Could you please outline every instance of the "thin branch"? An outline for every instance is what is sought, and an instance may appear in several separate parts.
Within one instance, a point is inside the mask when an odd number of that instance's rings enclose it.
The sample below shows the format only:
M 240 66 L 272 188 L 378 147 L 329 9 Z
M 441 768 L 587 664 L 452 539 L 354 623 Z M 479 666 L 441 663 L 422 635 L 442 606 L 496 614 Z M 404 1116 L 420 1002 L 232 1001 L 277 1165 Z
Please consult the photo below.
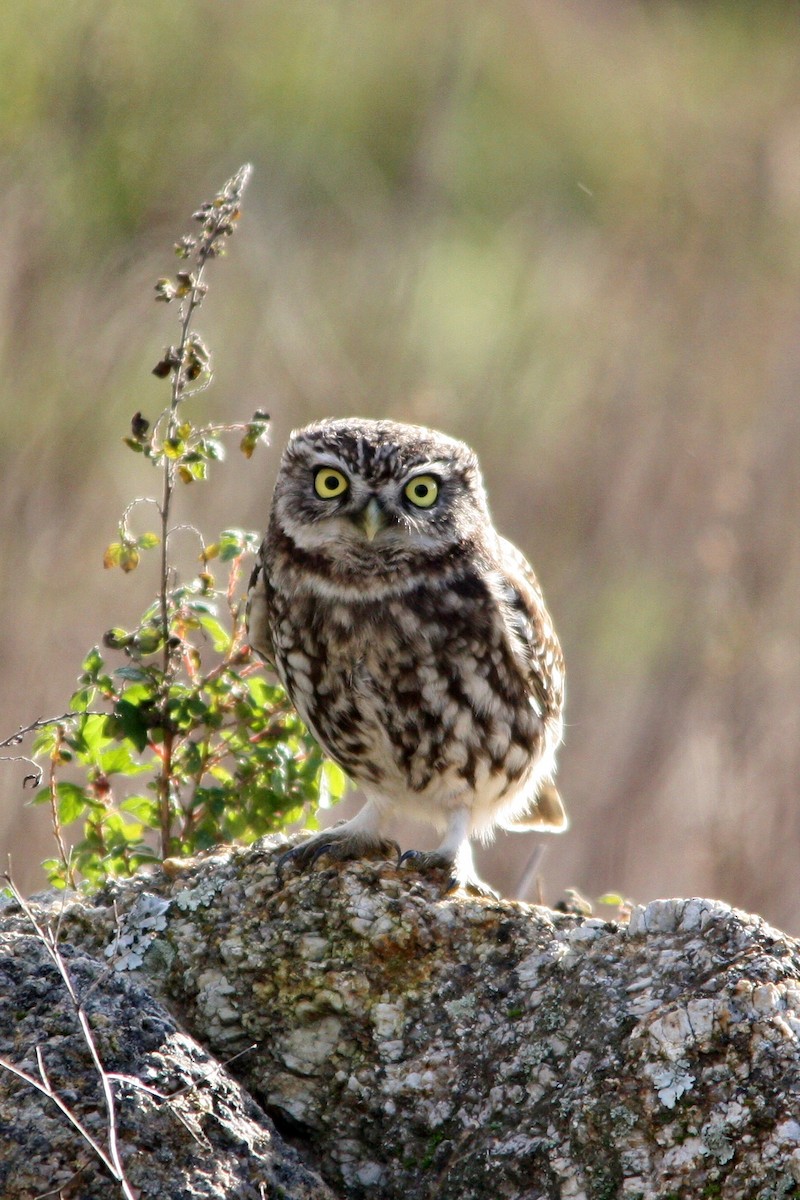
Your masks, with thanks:
M 195 535 L 199 540 L 201 548 L 201 553 L 205 553 L 206 546 L 205 541 L 201 532 L 196 526 L 188 523 L 182 523 L 170 529 L 167 536 L 169 543 L 176 533 L 183 532 L 189 532 Z
M 113 1176 L 117 1178 L 115 1167 L 110 1157 L 76 1115 L 52 1088 L 45 1072 L 40 1080 L 0 1055 L 0 1065 L 16 1077 L 32 1086 L 54 1103 L 100 1159 Z M 43 1069 L 39 1047 L 36 1047 L 37 1061 L 41 1074 Z
M 217 1069 L 227 1069 L 231 1063 L 258 1048 L 259 1043 L 253 1042 L 230 1057 L 213 1063 L 204 1069 L 199 1078 L 191 1081 L 169 1093 L 165 1093 L 144 1083 L 136 1077 L 121 1073 L 109 1073 L 109 1078 L 115 1081 L 126 1083 L 133 1087 L 146 1093 L 152 1097 L 168 1104 L 175 1100 L 208 1083 Z
M 128 535 L 128 518 L 135 507 L 144 504 L 149 504 L 154 505 L 160 514 L 161 509 L 158 502 L 154 497 L 144 496 L 134 498 L 126 507 L 120 519 L 120 528 L 124 534 Z
M 60 715 L 48 718 L 38 718 L 27 725 L 19 727 L 17 731 L 0 741 L 0 748 L 4 748 L 19 745 L 27 734 L 38 731 L 63 722 L 85 716 L 109 716 L 106 712 L 88 710 L 84 711 L 68 711 Z
M 252 170 L 247 163 L 226 184 L 213 203 L 202 208 L 195 216 L 203 221 L 203 235 L 197 242 L 193 242 L 196 272 L 188 275 L 191 285 L 182 303 L 181 312 L 180 341 L 174 355 L 171 396 L 167 426 L 167 438 L 173 438 L 178 427 L 178 408 L 188 393 L 187 386 L 191 381 L 189 358 L 192 340 L 197 337 L 191 331 L 192 319 L 206 292 L 203 276 L 208 261 L 218 253 L 218 241 L 232 230 L 232 222 L 238 215 L 238 206 Z M 161 701 L 162 712 L 166 703 L 171 682 L 171 664 L 169 593 L 170 566 L 168 554 L 171 508 L 175 485 L 176 465 L 173 460 L 164 456 L 162 496 L 160 507 L 161 539 L 159 597 L 161 631 L 164 643 L 162 656 L 163 682 Z M 171 792 L 173 775 L 172 764 L 174 736 L 165 722 L 161 771 L 157 783 L 161 848 L 162 857 L 169 857 L 172 834 Z M 206 353 L 205 365 L 209 376 L 211 372 Z
M 62 725 L 57 725 L 57 741 L 50 754 L 50 765 L 48 777 L 48 787 L 53 834 L 56 842 L 66 878 L 73 890 L 76 885 L 75 873 L 71 863 L 71 856 L 64 843 L 59 812 L 56 770 L 64 737 L 64 731 Z
M 9 873 L 4 874 L 5 881 L 15 899 L 59 973 L 76 1012 L 83 1037 L 102 1087 L 107 1113 L 108 1138 L 107 1150 L 96 1140 L 53 1088 L 46 1071 L 41 1047 L 36 1046 L 36 1055 L 41 1081 L 1 1057 L 0 1064 L 17 1076 L 35 1087 L 58 1107 L 97 1155 L 116 1181 L 120 1183 L 125 1200 L 138 1200 L 127 1179 L 119 1150 L 116 1105 L 110 1078 L 102 1062 L 90 1024 L 52 929 L 39 923 L 31 907 L 18 890 Z
M 514 898 L 525 902 L 538 876 L 546 848 L 540 843 L 533 848 L 528 858 L 514 890 Z M 537 903 L 542 902 L 537 899 Z
M 44 1193 L 39 1193 L 33 1200 L 50 1200 L 51 1197 L 56 1197 L 60 1200 L 66 1200 L 67 1193 L 71 1188 L 73 1184 L 85 1171 L 89 1160 L 85 1160 L 67 1180 L 55 1188 L 51 1189 Z
M 32 768 L 32 772 L 23 777 L 23 788 L 28 786 L 37 787 L 41 784 L 42 772 L 41 768 L 32 758 L 22 755 L 0 755 L 0 762 L 20 762 L 28 764 Z

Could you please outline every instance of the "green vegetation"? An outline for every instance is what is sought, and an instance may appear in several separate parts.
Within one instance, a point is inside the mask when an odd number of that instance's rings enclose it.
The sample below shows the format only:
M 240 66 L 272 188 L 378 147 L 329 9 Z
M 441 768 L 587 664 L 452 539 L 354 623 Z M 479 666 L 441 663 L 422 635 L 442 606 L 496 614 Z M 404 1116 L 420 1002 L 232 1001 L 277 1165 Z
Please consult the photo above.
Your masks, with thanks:
M 159 471 L 161 498 L 139 497 L 127 506 L 119 523 L 118 538 L 105 551 L 104 566 L 134 572 L 143 552 L 160 549 L 156 596 L 133 629 L 112 628 L 102 643 L 122 664 L 111 668 L 97 645 L 86 656 L 69 711 L 55 720 L 38 721 L 33 753 L 49 762 L 47 784 L 37 792 L 35 803 L 49 803 L 58 855 L 44 863 L 50 882 L 61 887 L 83 878 L 91 885 L 174 855 L 186 855 L 232 839 L 251 840 L 301 818 L 311 823 L 322 774 L 336 799 L 345 782 L 338 768 L 323 765 L 319 748 L 306 732 L 281 688 L 267 683 L 243 641 L 240 563 L 259 546 L 257 534 L 227 529 L 210 545 L 195 526 L 175 525 L 172 513 L 176 487 L 207 479 L 208 465 L 225 457 L 220 435 L 237 433 L 241 451 L 248 460 L 267 435 L 269 416 L 259 410 L 243 425 L 194 426 L 190 402 L 211 383 L 211 356 L 194 324 L 209 288 L 204 274 L 210 261 L 221 256 L 239 218 L 242 194 L 250 174 L 249 165 L 238 172 L 213 199 L 194 213 L 200 232 L 183 235 L 175 247 L 183 269 L 156 284 L 156 299 L 178 307 L 180 336 L 158 361 L 152 373 L 170 383 L 170 402 L 154 423 L 135 412 L 125 444 Z M 181 533 L 197 539 L 199 568 L 195 580 L 181 583 L 173 561 L 172 542 Z M 136 508 L 154 506 L 160 532 L 132 533 L 131 520 Z M 209 567 L 217 559 L 228 573 L 224 588 L 219 589 Z M 65 836 L 76 823 L 83 833 L 69 849 Z M 67 769 L 78 767 L 78 781 L 63 778 Z

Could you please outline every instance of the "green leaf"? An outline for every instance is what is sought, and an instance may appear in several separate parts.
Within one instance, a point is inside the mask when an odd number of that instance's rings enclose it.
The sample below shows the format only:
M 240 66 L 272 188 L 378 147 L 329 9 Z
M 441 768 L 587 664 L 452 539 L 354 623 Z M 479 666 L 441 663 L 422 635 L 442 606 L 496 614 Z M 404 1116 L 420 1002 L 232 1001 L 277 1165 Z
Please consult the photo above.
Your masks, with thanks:
M 160 628 L 153 625 L 145 625 L 134 635 L 133 642 L 139 654 L 148 655 L 156 653 L 163 646 L 163 636 Z
M 139 552 L 134 545 L 126 545 L 121 548 L 121 552 L 119 558 L 119 565 L 124 573 L 129 573 L 136 569 L 140 560 Z
M 114 707 L 114 717 L 118 722 L 124 736 L 129 739 L 137 750 L 141 753 L 147 747 L 149 740 L 149 731 L 147 719 L 140 706 L 126 699 L 120 699 Z
M 106 731 L 106 723 L 107 719 L 105 715 L 92 714 L 82 716 L 78 721 L 75 731 L 67 740 L 72 749 L 83 759 L 96 764 L 100 752 L 111 740 Z
M 118 542 L 109 544 L 104 553 L 103 560 L 103 566 L 107 569 L 120 565 L 123 549 L 122 544 Z
M 31 753 L 33 757 L 37 757 L 41 755 L 49 755 L 55 747 L 58 739 L 57 725 L 53 724 L 45 727 L 39 731 L 33 741 L 31 749 Z M 36 799 L 33 802 L 41 802 Z
M 252 455 L 259 440 L 268 441 L 268 416 L 256 413 L 252 422 L 248 424 L 245 434 L 240 443 L 241 452 L 249 459 Z
M 119 838 L 130 844 L 136 843 L 141 841 L 144 830 L 143 825 L 139 822 L 122 821 L 120 817 L 120 823 L 113 831 Z
M 119 805 L 120 809 L 131 814 L 141 823 L 151 828 L 160 828 L 160 819 L 157 802 L 151 797 L 136 795 L 125 799 Z
M 120 649 L 129 645 L 132 639 L 130 634 L 125 630 L 120 627 L 113 627 L 104 634 L 103 641 L 104 645 L 111 649 Z
M 121 774 L 128 776 L 136 775 L 150 770 L 149 764 L 136 762 L 133 758 L 128 747 L 123 744 L 101 752 L 99 764 L 106 775 Z
M 31 805 L 42 805 L 50 801 L 50 792 L 49 787 L 45 786 L 36 791 L 29 801 Z
M 249 537 L 254 535 L 249 535 L 240 529 L 230 529 L 222 532 L 219 539 L 219 556 L 222 561 L 229 561 L 239 556 L 251 547 L 247 544 Z
M 182 481 L 187 484 L 197 481 L 204 481 L 207 477 L 207 465 L 203 458 L 195 452 L 191 452 L 184 457 L 178 468 L 178 474 Z
M 261 708 L 276 706 L 279 701 L 280 692 L 278 688 L 268 682 L 264 675 L 255 675 L 248 678 L 246 682 L 248 690 L 255 704 Z
M 94 646 L 88 653 L 82 664 L 82 670 L 88 678 L 85 682 L 94 681 L 97 675 L 104 665 L 104 661 L 102 657 L 98 646 Z
M 80 689 L 73 694 L 70 699 L 70 709 L 80 712 L 85 712 L 94 697 L 96 688 L 92 687 Z
M 198 449 L 201 454 L 210 459 L 216 461 L 220 461 L 224 460 L 225 454 L 225 448 L 221 441 L 212 437 L 204 437 L 198 444 Z
M 84 789 L 72 783 L 66 782 L 58 782 L 56 787 L 58 802 L 58 814 L 60 822 L 64 825 L 69 825 L 85 814 L 87 809 L 92 806 L 92 800 Z
M 224 653 L 229 649 L 231 642 L 230 634 L 224 628 L 216 618 L 210 615 L 202 615 L 199 619 L 202 627 L 211 637 L 214 650 L 218 653 Z
M 63 862 L 59 859 L 49 858 L 42 861 L 42 867 L 46 874 L 50 886 L 62 890 L 67 886 L 67 881 Z
M 137 546 L 141 549 L 150 549 L 160 544 L 160 538 L 155 532 L 146 532 L 137 539 Z
M 113 674 L 122 680 L 139 683 L 140 682 L 148 681 L 150 677 L 146 669 L 136 666 L 125 666 L 116 669 Z
M 205 614 L 216 615 L 217 608 L 213 601 L 206 598 L 191 594 L 187 594 L 184 599 L 185 608 L 196 614 Z

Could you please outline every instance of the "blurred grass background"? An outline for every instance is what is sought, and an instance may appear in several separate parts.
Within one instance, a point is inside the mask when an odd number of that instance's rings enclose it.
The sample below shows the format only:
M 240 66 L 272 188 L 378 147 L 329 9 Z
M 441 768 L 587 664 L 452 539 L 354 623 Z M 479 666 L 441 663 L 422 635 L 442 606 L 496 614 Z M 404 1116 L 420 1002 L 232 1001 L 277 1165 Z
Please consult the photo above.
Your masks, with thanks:
M 196 208 L 245 160 L 256 166 L 232 255 L 210 275 L 212 289 L 199 323 L 216 357 L 216 381 L 197 409 L 218 420 L 245 418 L 258 406 L 274 415 L 273 449 L 214 468 L 212 482 L 181 493 L 182 515 L 214 535 L 225 526 L 263 527 L 279 448 L 290 428 L 322 415 L 380 415 L 432 424 L 471 442 L 480 454 L 496 522 L 534 561 L 562 638 L 568 665 L 568 725 L 559 774 L 573 829 L 549 844 L 543 872 L 548 901 L 572 884 L 593 898 L 609 888 L 633 897 L 714 894 L 800 933 L 800 615 L 800 11 L 795 3 L 638 3 L 591 0 L 377 2 L 238 0 L 29 0 L 6 8 L 0 51 L 0 307 L 2 528 L 0 532 L 0 730 L 62 711 L 85 652 L 109 625 L 130 623 L 155 587 L 155 564 L 128 578 L 101 569 L 102 554 L 130 497 L 156 491 L 156 477 L 120 444 L 135 409 L 154 419 L 167 394 L 149 370 L 173 334 L 170 311 L 151 302 L 154 279 L 173 268 L 169 249 Z M 23 888 L 42 885 L 37 863 L 52 851 L 46 811 L 24 807 L 20 766 L 0 772 L 0 841 Z M 505 836 L 482 857 L 485 875 L 510 892 L 535 840 Z

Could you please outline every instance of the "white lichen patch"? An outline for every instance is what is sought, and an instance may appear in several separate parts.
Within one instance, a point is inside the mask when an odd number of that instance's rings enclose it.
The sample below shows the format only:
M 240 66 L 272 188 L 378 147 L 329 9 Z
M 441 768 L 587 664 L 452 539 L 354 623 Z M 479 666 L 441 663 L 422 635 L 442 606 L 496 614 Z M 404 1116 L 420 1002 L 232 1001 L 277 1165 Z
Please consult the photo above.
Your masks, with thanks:
M 772 983 L 767 983 L 753 988 L 751 995 L 751 1003 L 755 1012 L 760 1015 L 771 1015 L 779 1011 L 783 1006 L 784 1000 L 778 987 Z
M 197 1006 L 204 1014 L 210 1028 L 215 1031 L 217 1037 L 225 1041 L 236 1040 L 240 1034 L 240 1017 L 238 1004 L 234 998 L 237 994 L 237 990 L 224 973 L 216 969 L 209 969 L 200 973 L 197 978 Z
M 777 1125 L 774 1131 L 774 1136 L 777 1142 L 790 1143 L 796 1145 L 800 1145 L 800 1123 L 797 1119 L 791 1118 Z
M 676 1061 L 685 1056 L 688 1048 L 694 1045 L 704 1050 L 709 1048 L 713 1032 L 716 1006 L 713 1000 L 698 999 L 688 1002 L 686 1006 L 674 1008 L 647 1023 L 646 1030 L 653 1051 L 670 1061 Z
M 359 1183 L 366 1188 L 373 1188 L 381 1186 L 386 1176 L 386 1169 L 376 1162 L 369 1161 L 359 1165 L 355 1171 L 355 1175 Z
M 308 961 L 321 961 L 329 954 L 330 950 L 329 942 L 324 938 L 316 934 L 307 933 L 300 938 L 297 945 L 297 949 L 300 956 Z
M 135 971 L 142 966 L 145 954 L 160 932 L 166 929 L 170 901 L 150 893 L 142 893 L 124 915 L 105 951 L 106 957 L 113 960 L 113 967 L 116 972 Z
M 222 885 L 222 881 L 213 875 L 202 878 L 195 886 L 182 888 L 175 893 L 174 902 L 183 913 L 195 912 L 202 907 L 209 907 L 214 901 Z
M 696 1080 L 686 1064 L 677 1062 L 666 1064 L 659 1064 L 647 1063 L 644 1068 L 644 1074 L 651 1079 L 659 1099 L 664 1106 L 670 1109 L 674 1108 L 678 1100 L 694 1087 Z
M 330 1015 L 307 1026 L 299 1027 L 275 1040 L 275 1051 L 277 1056 L 287 1069 L 298 1074 L 312 1076 L 318 1073 L 322 1065 L 328 1062 L 334 1053 L 341 1034 L 342 1024 L 338 1018 Z
M 406 1017 L 404 1007 L 399 1003 L 377 1002 L 372 1009 L 372 1016 L 376 1037 L 379 1043 L 389 1039 L 401 1039 L 406 1023 Z
M 627 936 L 634 937 L 644 934 L 665 933 L 675 932 L 680 928 L 687 931 L 704 929 L 710 922 L 726 919 L 735 912 L 730 907 L 722 902 L 700 899 L 664 899 L 652 901 L 647 906 L 633 906 L 627 928 Z
M 697 1137 L 689 1137 L 666 1150 L 661 1161 L 661 1170 L 673 1175 L 692 1169 L 706 1156 L 707 1150 L 702 1140 Z
M 453 1000 L 444 1001 L 443 1007 L 452 1021 L 458 1026 L 466 1021 L 471 1021 L 475 1014 L 476 1010 L 476 1000 L 475 996 L 468 993 L 463 996 Z
M 527 987 L 533 987 L 538 983 L 540 975 L 551 967 L 555 962 L 562 962 L 570 953 L 570 946 L 564 941 L 554 939 L 545 950 L 539 950 L 525 957 L 519 962 L 516 971 L 520 984 Z
M 283 1111 L 300 1124 L 308 1121 L 316 1106 L 316 1094 L 312 1083 L 305 1079 L 286 1072 L 276 1071 L 271 1076 L 269 1089 L 266 1095 L 267 1102 L 270 1106 Z
M 605 921 L 593 918 L 587 918 L 577 925 L 569 929 L 566 935 L 567 941 L 571 943 L 595 941 L 599 937 L 608 935 L 608 929 Z

